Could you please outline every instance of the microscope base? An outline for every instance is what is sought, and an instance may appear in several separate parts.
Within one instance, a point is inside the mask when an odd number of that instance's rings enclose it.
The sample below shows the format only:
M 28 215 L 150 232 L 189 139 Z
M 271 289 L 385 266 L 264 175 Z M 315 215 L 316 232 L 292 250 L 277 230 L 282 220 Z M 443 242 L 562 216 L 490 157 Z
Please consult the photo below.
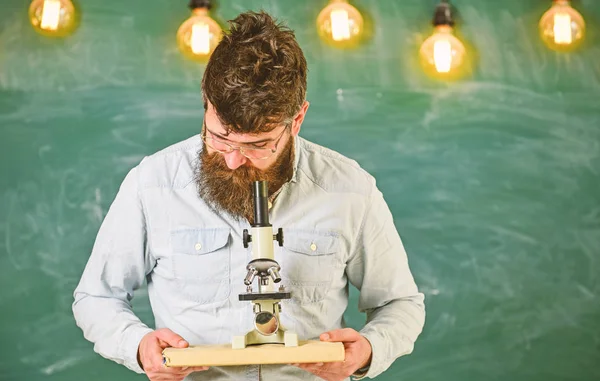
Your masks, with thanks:
M 305 363 L 334 362 L 345 361 L 345 351 L 343 343 L 337 342 L 323 342 L 316 340 L 309 341 L 300 341 L 297 347 L 286 347 L 281 344 L 252 345 L 242 349 L 232 349 L 230 344 L 193 346 L 186 348 L 167 348 L 163 350 L 164 363 L 168 367 L 197 366 L 238 366 L 243 365 Z
M 267 336 L 261 334 L 255 330 L 249 332 L 244 335 L 234 336 L 232 342 L 232 349 L 243 349 L 250 345 L 265 344 L 283 344 L 287 347 L 298 347 L 298 337 L 296 333 L 280 329 L 277 333 Z

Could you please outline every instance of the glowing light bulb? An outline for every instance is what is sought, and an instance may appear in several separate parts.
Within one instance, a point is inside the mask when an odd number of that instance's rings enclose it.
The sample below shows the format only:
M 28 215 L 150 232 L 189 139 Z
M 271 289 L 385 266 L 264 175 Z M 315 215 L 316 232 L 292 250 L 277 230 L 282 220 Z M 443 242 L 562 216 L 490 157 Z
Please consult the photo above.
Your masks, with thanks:
M 191 45 L 191 49 L 194 54 L 207 55 L 210 51 L 210 35 L 209 28 L 208 24 L 202 23 L 196 23 L 192 26 Z
M 34 0 L 29 7 L 29 15 L 30 21 L 35 30 L 42 35 L 56 37 L 63 37 L 71 34 L 76 27 L 76 14 L 74 6 L 70 0 Z
M 363 18 L 359 11 L 345 0 L 332 0 L 319 14 L 317 18 L 317 29 L 319 34 L 324 41 L 334 46 L 341 47 L 354 47 L 360 42 L 364 29 L 364 25 Z
M 568 51 L 576 48 L 583 41 L 585 33 L 585 23 L 583 17 L 571 5 L 569 0 L 555 0 L 552 6 L 542 17 L 539 24 L 540 35 L 542 39 L 547 46 L 554 50 L 561 51 Z
M 445 39 L 435 41 L 433 49 L 433 54 L 435 67 L 438 72 L 442 73 L 446 73 L 450 71 L 452 62 L 452 52 L 451 43 Z
M 40 26 L 42 29 L 53 30 L 57 30 L 58 26 L 60 14 L 60 2 L 56 0 L 47 0 L 43 2 L 42 14 L 42 18 Z
M 422 45 L 420 51 L 421 61 L 427 71 L 431 74 L 442 74 L 440 75 L 453 74 L 461 69 L 465 57 L 465 48 L 461 41 L 452 34 L 452 27 L 445 25 L 436 26 L 436 32 L 426 40 Z
M 426 72 L 431 75 L 448 78 L 453 77 L 458 77 L 462 72 L 462 67 L 465 60 L 466 52 L 465 48 L 461 41 L 453 35 L 453 28 L 454 22 L 452 16 L 452 9 L 447 0 L 444 0 L 436 7 L 433 19 L 433 24 L 435 28 L 434 34 L 425 40 L 421 46 L 420 51 L 420 60 Z
M 348 40 L 350 37 L 350 29 L 348 13 L 346 10 L 342 9 L 332 10 L 330 17 L 331 21 L 332 35 L 333 40 L 338 41 Z
M 209 1 L 196 1 L 192 0 L 189 7 L 192 8 L 192 16 L 183 23 L 178 30 L 177 35 L 177 41 L 179 49 L 186 57 L 199 62 L 206 62 L 212 53 L 222 37 L 222 30 L 218 23 L 208 15 L 210 6 Z

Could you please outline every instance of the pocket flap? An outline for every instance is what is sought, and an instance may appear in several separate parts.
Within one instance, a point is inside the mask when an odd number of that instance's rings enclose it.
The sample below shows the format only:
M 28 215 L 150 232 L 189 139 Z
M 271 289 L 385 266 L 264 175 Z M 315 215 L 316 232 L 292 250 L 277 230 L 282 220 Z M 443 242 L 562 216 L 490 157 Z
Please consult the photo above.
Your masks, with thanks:
M 202 229 L 185 229 L 173 231 L 171 233 L 171 244 L 172 248 L 175 253 L 194 255 L 200 255 L 209 253 L 217 250 L 227 245 L 230 233 L 230 228 L 204 228 Z
M 337 232 L 329 231 L 307 230 L 301 230 L 283 229 L 284 237 L 284 248 L 296 252 L 308 255 L 324 255 L 336 253 L 339 249 L 339 240 Z

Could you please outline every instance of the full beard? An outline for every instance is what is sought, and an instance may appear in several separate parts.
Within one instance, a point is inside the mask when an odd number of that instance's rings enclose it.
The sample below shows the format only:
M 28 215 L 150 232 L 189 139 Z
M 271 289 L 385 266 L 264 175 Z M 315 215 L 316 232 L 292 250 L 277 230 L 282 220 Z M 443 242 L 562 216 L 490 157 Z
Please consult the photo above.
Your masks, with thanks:
M 204 144 L 199 156 L 200 164 L 196 171 L 196 182 L 199 196 L 210 206 L 215 210 L 225 212 L 238 220 L 247 219 L 250 224 L 254 223 L 254 209 L 252 191 L 252 182 L 263 180 L 268 181 L 269 196 L 273 195 L 287 182 L 292 178 L 294 157 L 294 140 L 292 136 L 287 142 L 276 161 L 265 170 L 260 170 L 252 166 L 241 166 L 234 170 L 228 168 L 222 154 L 217 152 L 213 153 L 208 153 Z

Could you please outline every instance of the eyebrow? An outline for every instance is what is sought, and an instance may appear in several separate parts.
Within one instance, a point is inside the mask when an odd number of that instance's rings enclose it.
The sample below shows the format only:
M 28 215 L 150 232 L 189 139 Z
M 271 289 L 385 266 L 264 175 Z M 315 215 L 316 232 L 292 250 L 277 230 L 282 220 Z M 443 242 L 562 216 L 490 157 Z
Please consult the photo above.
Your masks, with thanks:
M 214 132 L 208 129 L 205 124 L 205 126 L 206 130 L 211 133 L 211 134 L 229 142 L 231 142 L 236 144 L 249 145 L 266 142 L 274 141 L 274 139 L 272 138 L 261 139 L 256 141 L 246 142 L 234 142 L 222 135 Z

